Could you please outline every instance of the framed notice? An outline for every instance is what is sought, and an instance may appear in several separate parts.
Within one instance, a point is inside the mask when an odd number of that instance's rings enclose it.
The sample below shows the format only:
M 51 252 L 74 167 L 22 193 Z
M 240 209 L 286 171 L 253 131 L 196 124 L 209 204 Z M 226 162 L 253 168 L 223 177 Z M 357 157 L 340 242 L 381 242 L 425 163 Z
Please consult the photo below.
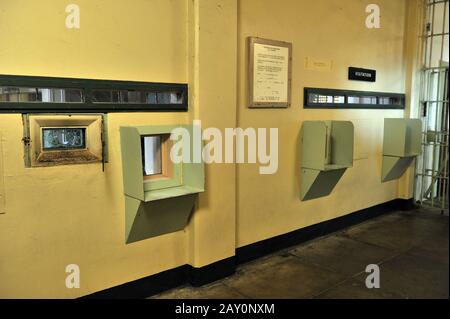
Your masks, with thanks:
M 248 75 L 249 91 L 249 108 L 285 108 L 290 106 L 291 102 L 291 83 L 292 61 L 292 43 L 270 40 L 253 37 L 248 37 L 249 51 L 249 65 Z

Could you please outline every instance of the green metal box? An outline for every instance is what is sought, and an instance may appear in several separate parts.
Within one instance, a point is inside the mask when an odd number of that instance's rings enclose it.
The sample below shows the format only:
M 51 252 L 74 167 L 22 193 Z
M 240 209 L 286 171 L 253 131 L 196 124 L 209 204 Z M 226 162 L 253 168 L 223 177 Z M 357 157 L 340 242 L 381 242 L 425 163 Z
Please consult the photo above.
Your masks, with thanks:
M 384 122 L 383 151 L 382 172 L 382 182 L 390 181 L 400 178 L 411 164 L 417 155 L 421 154 L 422 146 L 422 123 L 420 119 L 386 118 Z
M 304 121 L 301 132 L 301 199 L 304 200 L 312 199 L 329 195 L 347 168 L 353 167 L 353 152 L 354 130 L 353 123 L 349 121 Z
M 189 139 L 189 149 L 182 149 L 182 151 L 191 154 L 194 143 L 203 143 L 194 140 L 193 127 L 186 125 L 169 125 L 159 126 L 126 126 L 120 128 L 123 175 L 123 182 L 125 198 L 125 207 L 126 227 L 125 231 L 126 241 L 128 243 L 180 230 L 186 226 L 190 215 L 193 209 L 197 194 L 204 191 L 204 162 L 197 163 L 187 162 L 173 163 L 173 175 L 169 179 L 157 180 L 145 180 L 144 175 L 141 138 L 145 136 L 171 134 L 176 129 L 185 129 Z M 176 142 L 181 142 L 179 138 Z

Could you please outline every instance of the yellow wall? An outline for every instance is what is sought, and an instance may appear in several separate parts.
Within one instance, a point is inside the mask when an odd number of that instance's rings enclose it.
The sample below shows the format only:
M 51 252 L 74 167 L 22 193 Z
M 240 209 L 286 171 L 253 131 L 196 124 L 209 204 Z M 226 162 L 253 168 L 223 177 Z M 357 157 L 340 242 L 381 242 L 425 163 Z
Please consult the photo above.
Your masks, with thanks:
M 104 174 L 100 164 L 24 169 L 21 115 L 0 115 L 0 130 L 3 136 L 3 158 L 5 177 L 6 213 L 0 216 L 0 297 L 77 297 L 188 263 L 187 232 L 182 231 L 127 245 L 124 241 L 124 207 L 119 132 L 119 125 L 187 123 L 189 114 L 183 113 L 108 114 L 109 160 Z M 134 0 L 132 6 L 123 1 L 78 1 L 81 13 L 81 29 L 68 31 L 65 26 L 65 1 L 0 0 L 0 33 L 2 37 L 0 48 L 0 74 L 37 75 L 83 78 L 172 82 L 187 83 L 187 0 Z M 66 289 L 65 284 L 65 266 L 72 263 L 79 264 L 81 272 L 81 289 Z
M 245 245 L 397 198 L 397 181 L 380 184 L 383 119 L 387 117 L 403 117 L 403 110 L 382 111 L 378 110 L 303 110 L 303 87 L 319 87 L 388 92 L 401 92 L 405 91 L 404 52 L 404 23 L 406 0 L 390 0 L 376 1 L 380 6 L 382 19 L 380 29 L 367 29 L 365 25 L 365 7 L 372 1 L 315 0 L 310 1 L 284 0 L 282 5 L 276 1 L 247 0 L 239 2 L 238 15 L 238 44 L 239 48 L 238 87 L 238 127 L 279 127 L 279 171 L 273 175 L 259 175 L 257 165 L 238 165 L 237 182 L 237 248 Z M 355 159 L 353 168 L 348 169 L 330 196 L 315 200 L 301 202 L 299 184 L 298 137 L 303 120 L 353 120 L 355 125 Z M 246 108 L 247 90 L 246 73 L 247 65 L 245 40 L 249 36 L 293 42 L 292 107 L 284 110 L 255 110 Z M 377 70 L 377 83 L 347 81 L 348 66 L 364 67 Z M 332 69 L 327 71 L 306 70 L 304 62 L 306 58 L 332 60 Z
M 4 181 L 4 177 L 3 158 L 3 138 L 1 130 L 0 132 L 0 214 L 3 214 L 5 209 L 5 203 L 6 199 L 5 196 Z
M 382 12 L 382 29 L 367 30 L 364 25 L 366 0 L 282 0 L 133 0 L 133 5 L 125 1 L 77 0 L 81 10 L 81 27 L 78 31 L 65 29 L 65 0 L 0 0 L 0 74 L 31 75 L 189 83 L 190 104 L 188 113 L 132 113 L 108 115 L 109 163 L 104 174 L 100 164 L 24 169 L 21 116 L 0 114 L 0 161 L 4 174 L 5 214 L 0 214 L 0 297 L 77 297 L 114 286 L 188 263 L 198 267 L 232 256 L 235 248 L 393 199 L 398 197 L 399 182 L 380 183 L 383 117 L 404 117 L 404 111 L 330 110 L 303 110 L 303 86 L 398 92 L 405 92 L 405 22 L 408 5 L 407 0 L 379 0 Z M 206 167 L 206 192 L 200 195 L 193 217 L 185 230 L 126 245 L 124 241 L 124 204 L 118 128 L 122 125 L 187 123 L 193 119 L 201 119 L 203 127 L 279 127 L 279 171 L 273 175 L 259 175 L 257 165 L 211 164 Z M 355 120 L 355 162 L 329 197 L 300 203 L 298 180 L 298 135 L 302 121 L 313 119 Z M 288 110 L 250 110 L 246 108 L 246 54 L 245 39 L 248 35 L 293 42 L 293 104 Z M 374 84 L 346 81 L 346 71 L 350 65 L 377 69 L 378 81 Z M 68 290 L 65 285 L 65 265 L 77 263 L 81 270 L 81 288 Z M 333 60 L 333 69 L 327 72 L 305 70 L 304 61 L 306 57 Z M 2 197 L 0 169 L 0 202 Z
M 187 0 L 135 0 L 131 3 L 119 0 L 79 0 L 75 1 L 55 0 L 0 0 L 0 25 L 2 43 L 0 49 L 0 74 L 58 76 L 77 77 L 168 82 L 185 82 L 187 78 L 187 66 L 186 62 L 187 50 L 186 24 L 187 20 Z M 73 2 L 79 5 L 81 17 L 81 29 L 67 29 L 65 25 L 66 14 L 65 7 Z

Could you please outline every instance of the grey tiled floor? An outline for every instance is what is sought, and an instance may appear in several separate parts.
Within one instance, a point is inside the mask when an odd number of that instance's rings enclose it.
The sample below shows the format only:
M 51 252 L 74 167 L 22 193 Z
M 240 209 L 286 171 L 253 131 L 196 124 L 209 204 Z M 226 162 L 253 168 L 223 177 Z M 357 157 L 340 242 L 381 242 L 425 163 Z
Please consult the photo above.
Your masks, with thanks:
M 220 281 L 198 288 L 187 286 L 178 288 L 153 297 L 181 299 L 198 298 L 212 299 L 267 298 L 433 298 L 449 298 L 449 217 L 430 210 L 420 209 L 406 212 L 395 212 L 366 222 L 336 233 L 304 243 L 240 266 L 235 275 Z M 378 264 L 380 268 L 380 289 L 368 289 L 365 285 L 366 274 L 365 269 L 368 264 Z

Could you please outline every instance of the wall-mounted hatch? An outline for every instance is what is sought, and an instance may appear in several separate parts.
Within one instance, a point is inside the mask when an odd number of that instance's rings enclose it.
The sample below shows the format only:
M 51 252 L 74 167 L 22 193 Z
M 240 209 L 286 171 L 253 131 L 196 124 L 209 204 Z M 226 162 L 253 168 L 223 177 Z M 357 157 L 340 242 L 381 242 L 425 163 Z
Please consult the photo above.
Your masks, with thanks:
M 104 161 L 107 161 L 106 124 L 106 115 L 86 114 L 54 114 L 50 115 L 32 114 L 23 114 L 24 129 L 25 167 L 40 167 L 60 165 L 96 163 Z
M 352 122 L 346 121 L 305 121 L 302 126 L 301 135 L 301 200 L 307 200 L 329 195 L 347 168 L 353 167 L 353 148 L 354 130 Z
M 167 125 L 165 126 L 128 126 L 120 128 L 125 203 L 126 227 L 125 236 L 128 243 L 180 230 L 186 226 L 194 205 L 197 194 L 204 191 L 204 167 L 202 162 L 198 163 L 174 162 L 171 158 L 170 153 L 173 145 L 178 143 L 183 138 L 189 138 L 188 143 L 182 143 L 181 153 L 192 154 L 193 137 L 192 126 L 182 125 Z M 178 137 L 173 135 L 175 129 L 182 129 L 188 134 Z
M 417 155 L 421 154 L 422 146 L 422 123 L 420 119 L 386 118 L 384 122 L 383 153 L 382 174 L 382 181 L 384 182 L 394 180 L 400 178 L 411 164 Z

